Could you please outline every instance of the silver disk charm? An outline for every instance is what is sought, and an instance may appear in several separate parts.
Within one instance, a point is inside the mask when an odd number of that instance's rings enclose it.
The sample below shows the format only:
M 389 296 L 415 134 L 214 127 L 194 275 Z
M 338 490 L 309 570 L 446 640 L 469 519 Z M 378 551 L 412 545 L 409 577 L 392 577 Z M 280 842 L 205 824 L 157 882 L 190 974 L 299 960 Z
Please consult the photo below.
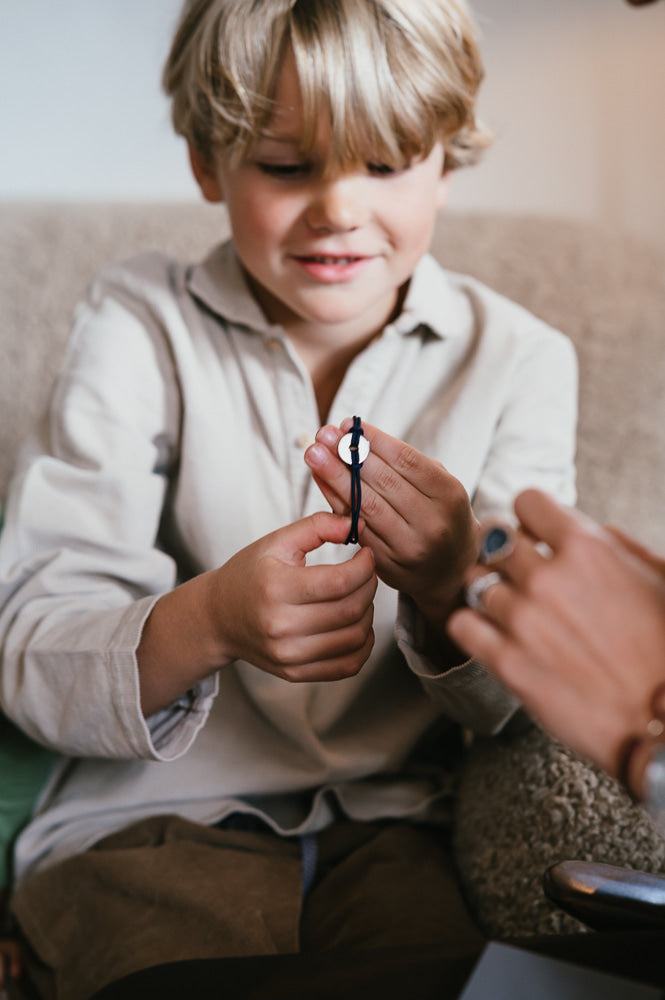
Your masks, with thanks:
M 353 437 L 353 432 L 349 432 L 342 437 L 338 444 L 338 454 L 341 460 L 349 466 L 354 465 L 351 446 Z M 366 437 L 362 436 L 358 440 L 357 446 L 358 460 L 357 464 L 361 466 L 366 459 L 370 451 L 370 444 Z

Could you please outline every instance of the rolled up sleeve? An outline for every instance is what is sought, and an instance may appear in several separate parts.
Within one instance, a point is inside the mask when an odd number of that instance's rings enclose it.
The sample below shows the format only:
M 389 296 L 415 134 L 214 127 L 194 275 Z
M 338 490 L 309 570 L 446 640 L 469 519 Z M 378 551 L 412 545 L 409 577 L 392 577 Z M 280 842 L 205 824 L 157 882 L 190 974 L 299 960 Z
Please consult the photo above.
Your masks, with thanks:
M 3 639 L 0 690 L 2 709 L 35 740 L 69 755 L 170 759 L 185 752 L 203 723 L 217 688 L 213 677 L 157 716 L 146 720 L 141 713 L 136 652 L 143 626 L 158 596 L 177 583 L 176 562 L 160 548 L 159 533 L 164 503 L 178 459 L 180 399 L 167 338 L 145 304 L 101 278 L 78 309 L 73 333 L 46 420 L 23 455 L 8 498 L 0 557 L 0 633 Z

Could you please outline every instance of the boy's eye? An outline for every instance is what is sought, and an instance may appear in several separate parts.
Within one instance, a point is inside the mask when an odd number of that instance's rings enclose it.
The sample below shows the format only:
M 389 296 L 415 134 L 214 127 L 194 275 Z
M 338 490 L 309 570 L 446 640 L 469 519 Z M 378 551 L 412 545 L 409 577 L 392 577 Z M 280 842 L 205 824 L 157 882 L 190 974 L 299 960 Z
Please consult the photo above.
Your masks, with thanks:
M 258 162 L 256 165 L 260 171 L 270 176 L 281 178 L 291 178 L 300 176 L 305 174 L 310 170 L 310 165 L 305 162 L 279 163 L 262 162 Z
M 399 172 L 397 169 L 387 164 L 379 163 L 367 163 L 367 171 L 377 176 L 389 176 Z

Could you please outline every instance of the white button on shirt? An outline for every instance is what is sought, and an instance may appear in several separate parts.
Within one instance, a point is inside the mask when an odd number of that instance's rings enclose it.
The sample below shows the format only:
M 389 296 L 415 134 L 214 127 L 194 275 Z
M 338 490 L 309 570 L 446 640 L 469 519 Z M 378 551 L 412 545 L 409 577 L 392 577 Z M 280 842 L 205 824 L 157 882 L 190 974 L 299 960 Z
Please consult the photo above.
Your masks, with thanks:
M 319 422 L 311 378 L 282 331 L 270 326 L 249 292 L 232 245 L 226 243 L 193 268 L 152 253 L 104 271 L 79 307 L 70 345 L 52 402 L 48 434 L 31 442 L 14 483 L 0 546 L 1 707 L 36 738 L 80 760 L 64 765 L 17 845 L 18 875 L 82 849 L 111 831 L 160 810 L 212 824 L 238 806 L 260 812 L 275 828 L 292 833 L 316 829 L 328 822 L 327 794 L 335 796 L 348 815 L 362 819 L 402 815 L 429 817 L 443 794 L 432 775 L 402 771 L 413 747 L 440 714 L 480 731 L 496 731 L 512 713 L 516 702 L 477 663 L 447 671 L 420 650 L 412 606 L 381 584 L 375 601 L 375 648 L 358 676 L 333 684 L 291 685 L 239 660 L 148 721 L 140 714 L 135 649 L 153 602 L 180 580 L 220 565 L 249 542 L 327 506 L 301 456 Z M 574 500 L 576 366 L 572 347 L 562 335 L 472 279 L 446 273 L 428 256 L 416 268 L 401 315 L 351 363 L 327 417 L 334 425 L 355 414 L 441 461 L 466 486 L 478 518 L 490 512 L 508 516 L 514 495 L 525 486 L 539 486 L 568 503 Z M 349 547 L 326 546 L 311 555 L 314 562 L 348 559 Z

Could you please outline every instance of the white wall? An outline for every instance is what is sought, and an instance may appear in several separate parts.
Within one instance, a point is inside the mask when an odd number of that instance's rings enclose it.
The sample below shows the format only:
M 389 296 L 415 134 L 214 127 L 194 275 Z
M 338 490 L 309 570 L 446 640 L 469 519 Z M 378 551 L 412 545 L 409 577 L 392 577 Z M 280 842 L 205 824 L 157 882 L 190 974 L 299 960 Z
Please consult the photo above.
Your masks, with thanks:
M 482 165 L 457 175 L 451 202 L 456 207 L 535 211 L 602 219 L 665 244 L 665 1 L 638 10 L 619 0 L 471 0 L 482 28 L 487 75 L 480 101 L 482 116 L 495 131 L 496 141 Z M 196 199 L 182 143 L 171 134 L 167 105 L 160 92 L 158 76 L 181 0 L 0 0 L 0 199 Z
M 182 144 L 172 133 L 167 102 L 160 92 L 161 68 L 182 0 L 0 0 L 0 198 L 87 199 L 149 199 L 198 197 L 189 175 Z
M 474 7 L 482 28 L 487 75 L 480 99 L 481 114 L 495 132 L 496 140 L 483 166 L 459 176 L 456 195 L 459 205 L 537 211 L 604 220 L 665 244 L 665 1 L 640 9 L 620 0 L 475 0 Z

